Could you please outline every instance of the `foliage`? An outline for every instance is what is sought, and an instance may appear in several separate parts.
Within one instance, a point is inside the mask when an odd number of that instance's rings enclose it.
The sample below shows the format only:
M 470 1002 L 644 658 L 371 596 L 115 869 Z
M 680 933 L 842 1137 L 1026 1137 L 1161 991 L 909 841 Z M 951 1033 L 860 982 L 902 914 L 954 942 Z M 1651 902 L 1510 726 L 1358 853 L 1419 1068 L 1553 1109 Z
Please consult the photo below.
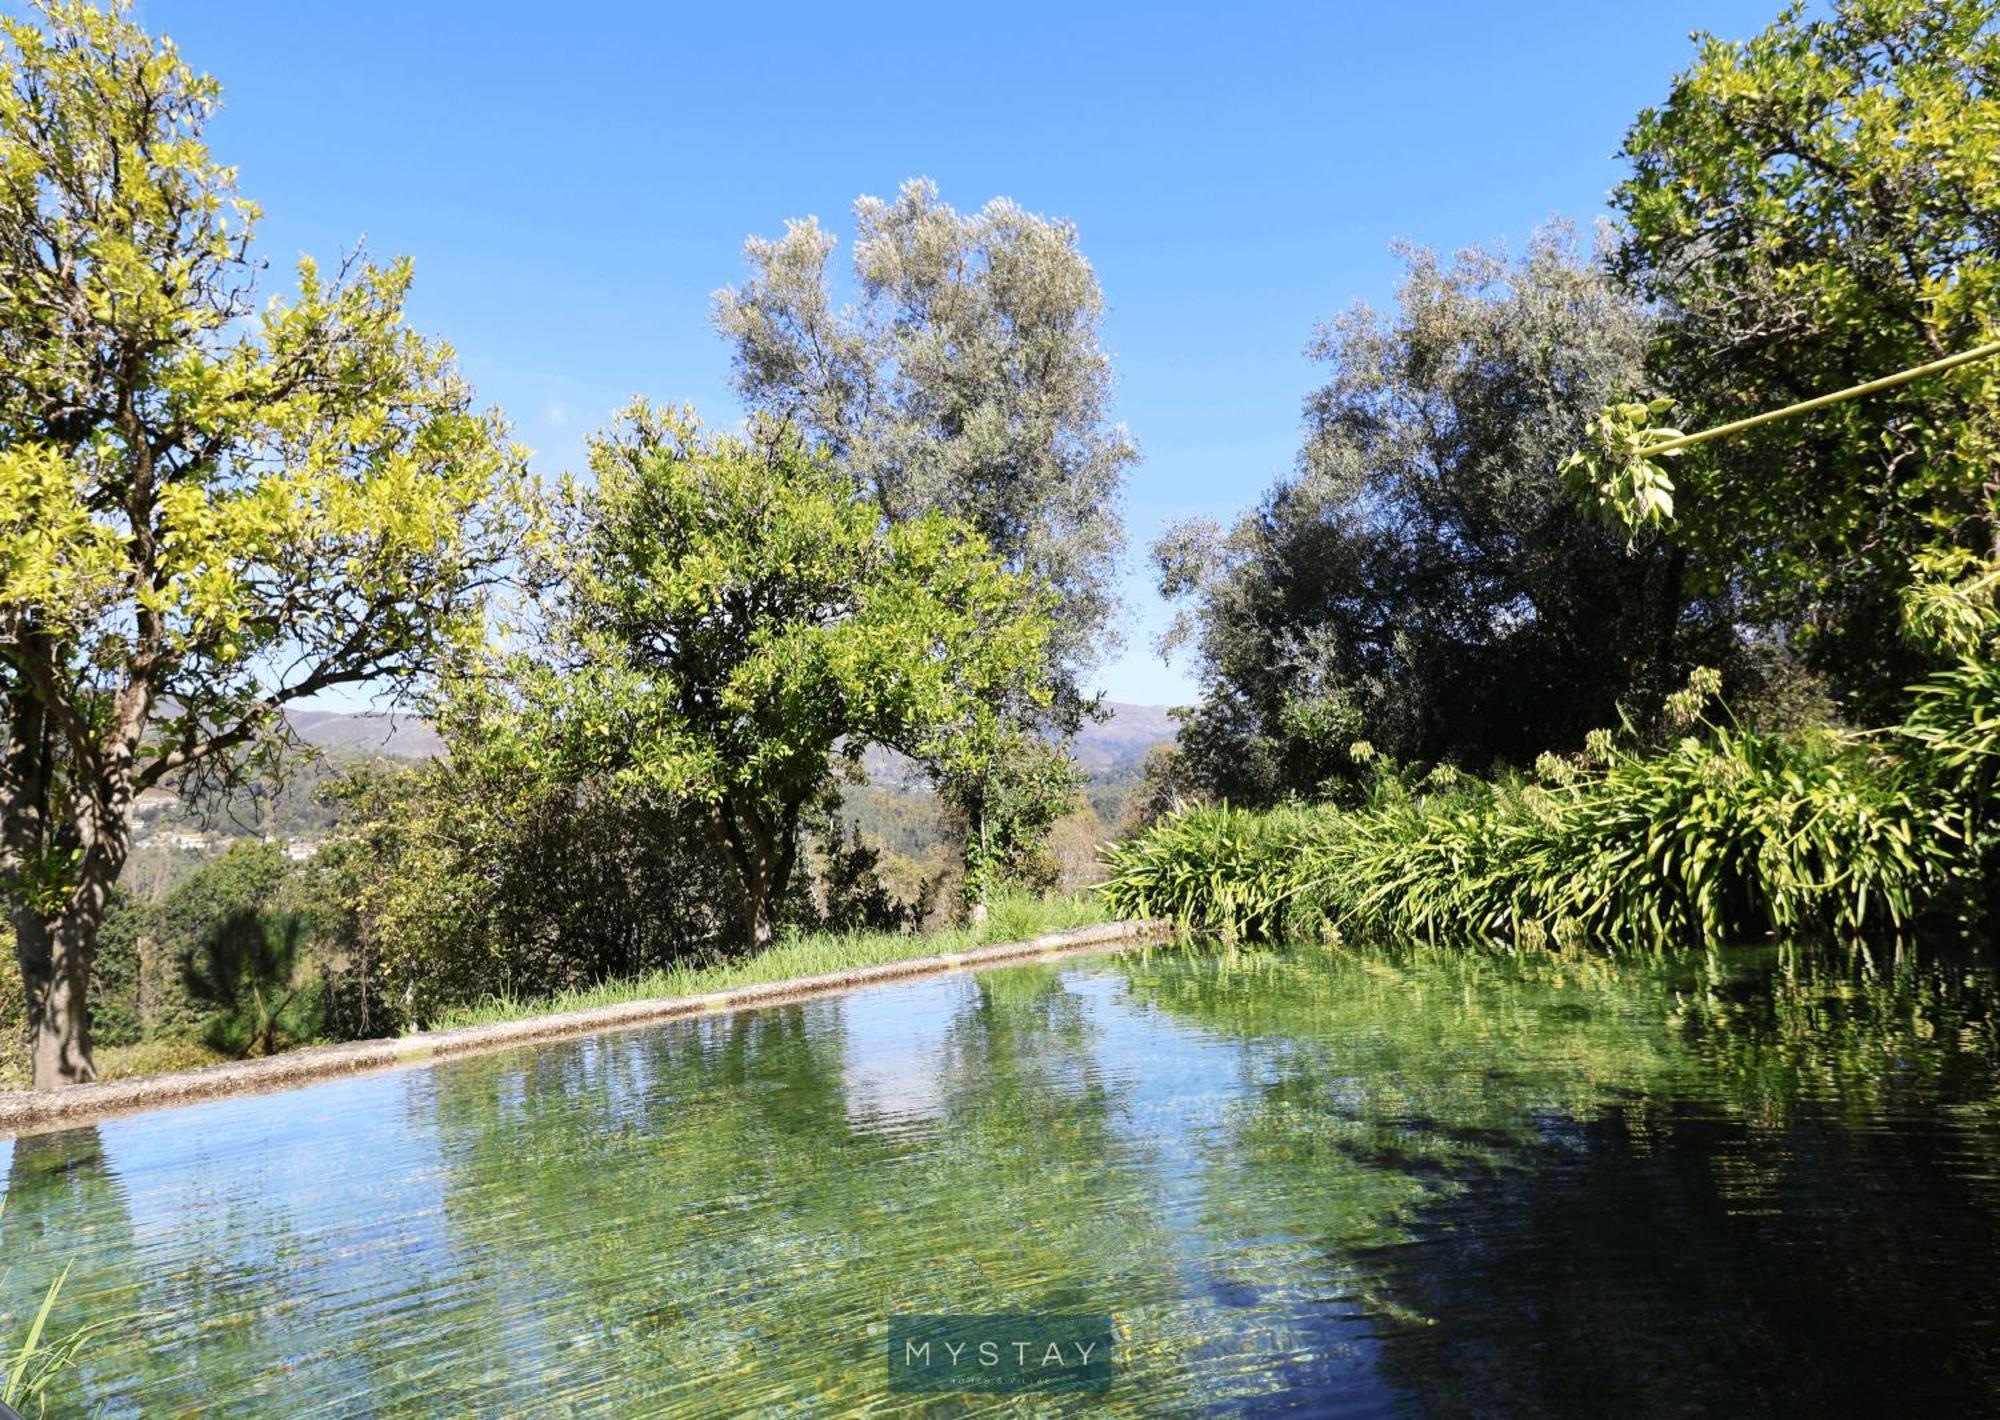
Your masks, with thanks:
M 842 786 L 842 816 L 879 854 L 875 869 L 887 889 L 907 905 L 924 899 L 931 915 L 956 915 L 962 897 L 957 886 L 962 836 L 947 829 L 938 799 L 921 784 L 886 784 L 872 780 L 867 784 Z
M 120 1323 L 115 1317 L 80 1325 L 59 1338 L 44 1340 L 50 1318 L 70 1275 L 71 1267 L 67 1264 L 49 1285 L 20 1343 L 10 1351 L 0 1351 L 0 1403 L 23 1413 L 32 1405 L 37 1416 L 46 1413 L 48 1391 L 63 1373 L 75 1365 L 77 1356 L 95 1335 Z M 0 1214 L 5 1212 L 6 1197 L 0 1192 Z M 0 1269 L 0 1285 L 5 1283 L 5 1271 Z
M 1015 724 L 1000 724 L 993 743 L 975 755 L 964 752 L 970 741 L 961 740 L 939 780 L 947 822 L 963 846 L 962 894 L 967 903 L 988 904 L 995 894 L 1006 888 L 1045 891 L 1055 886 L 1060 874 L 1051 852 L 1050 833 L 1055 823 L 1075 808 L 1086 778 L 1065 749 L 1019 730 Z
M 692 416 L 639 405 L 592 445 L 593 486 L 568 489 L 566 537 L 543 571 L 553 585 L 543 647 L 512 662 L 508 687 L 474 712 L 479 728 L 457 742 L 503 772 L 560 779 L 599 774 L 613 796 L 638 796 L 695 816 L 737 885 L 739 941 L 765 946 L 794 877 L 803 815 L 828 789 L 835 757 L 852 769 L 874 744 L 903 751 L 947 783 L 978 775 L 1014 742 L 997 706 L 1049 701 L 1044 676 L 1050 597 L 1003 567 L 967 525 L 938 513 L 890 522 L 832 461 L 783 430 L 761 425 L 750 438 L 704 435 Z
M 1991 0 L 1840 0 L 1823 19 L 1795 4 L 1761 35 L 1740 44 L 1704 37 L 1696 63 L 1677 78 L 1665 103 L 1640 115 L 1625 144 L 1634 171 L 1614 195 L 1627 223 L 1615 265 L 1665 317 L 1647 365 L 1651 384 L 1677 397 L 1684 427 L 1703 429 L 1901 371 L 1971 347 L 2000 333 L 2000 31 Z M 1690 450 L 1674 475 L 1675 542 L 1749 589 L 1755 619 L 1787 628 L 1867 723 L 1896 712 L 1904 686 L 1940 663 L 1934 647 L 1900 638 L 1901 596 L 1927 555 L 2000 552 L 2000 365 L 1989 360 Z
M 143 891 L 132 876 L 141 871 L 140 854 L 151 847 L 163 855 L 186 851 L 160 847 L 162 832 L 191 830 L 233 839 L 252 838 L 280 842 L 294 838 L 321 840 L 336 828 L 339 815 L 339 798 L 328 793 L 329 786 L 354 770 L 369 766 L 414 767 L 427 756 L 387 754 L 340 744 L 314 745 L 308 756 L 286 763 L 277 774 L 262 773 L 244 776 L 224 793 L 189 804 L 178 800 L 142 806 L 145 827 L 137 832 L 123 882 L 134 892 Z M 151 874 L 158 879 L 172 876 L 163 863 Z M 172 889 L 170 880 L 161 891 Z
M 285 1041 L 296 1042 L 319 1034 L 318 921 L 301 900 L 291 863 L 277 847 L 241 843 L 204 866 L 164 897 L 137 929 L 156 938 L 158 954 L 171 964 L 188 1014 L 200 1022 L 200 1032 L 211 1047 L 233 1055 L 270 1054 Z M 173 1033 L 158 1004 L 151 1004 L 155 1036 Z
M 726 871 L 688 814 L 644 796 L 613 793 L 602 776 L 523 775 L 480 754 L 478 721 L 448 722 L 449 756 L 414 770 L 360 769 L 335 790 L 345 807 L 342 832 L 313 859 L 309 872 L 329 923 L 327 1029 L 338 1037 L 375 1037 L 430 1023 L 442 1009 L 489 994 L 543 994 L 652 970 L 718 949 L 733 911 Z
M 126 1045 L 105 1045 L 97 1058 L 100 1082 L 140 1078 L 202 1068 L 227 1062 L 240 1057 L 218 1050 L 201 1039 L 171 1037 L 141 1041 Z M 0 1061 L 0 1088 L 25 1089 L 32 1087 L 24 1055 Z
M 412 268 L 346 259 L 330 274 L 302 260 L 293 297 L 256 304 L 255 209 L 202 141 L 219 89 L 115 8 L 46 0 L 38 18 L 0 20 L 0 696 L 9 743 L 0 767 L 0 870 L 8 879 L 36 1031 L 35 1076 L 47 1085 L 92 1077 L 85 1016 L 92 942 L 129 848 L 132 800 L 156 783 L 203 793 L 289 748 L 280 707 L 301 697 L 363 680 L 394 692 L 464 653 L 482 634 L 482 594 L 521 546 L 520 461 L 496 415 L 478 413 L 449 348 L 413 332 L 403 319 Z
M 12 1057 L 27 1038 L 27 1011 L 19 974 L 0 969 L 0 1063 Z M 14 945 L 11 927 L 0 922 L 0 954 L 0 965 L 13 956 Z
M 1225 940 L 1278 940 L 1286 929 L 1288 905 L 1298 893 L 1304 852 L 1313 835 L 1329 823 L 1328 815 L 1292 803 L 1261 812 L 1225 804 L 1183 804 L 1135 836 L 1105 851 L 1110 876 L 1100 890 L 1113 910 L 1128 918 L 1166 917 L 1195 933 Z
M 185 964 L 189 993 L 213 1011 L 207 1037 L 211 1045 L 233 1054 L 270 1056 L 283 1042 L 309 1038 L 313 1032 L 312 1009 L 317 1003 L 316 982 L 308 975 L 307 948 L 308 919 L 299 912 L 273 912 L 255 906 L 234 909 L 205 932 L 199 953 Z
M 145 1038 L 158 1003 L 152 999 L 153 975 L 149 970 L 158 954 L 152 931 L 154 917 L 149 905 L 120 890 L 113 896 L 98 935 L 90 1014 L 90 1032 L 94 1046 L 127 1045 Z
M 207 863 L 165 895 L 154 909 L 152 928 L 162 939 L 165 952 L 181 965 L 196 959 L 205 940 L 218 925 L 241 911 L 281 905 L 293 866 L 284 853 L 273 845 L 241 842 Z
M 687 962 L 538 997 L 494 993 L 442 1012 L 435 1023 L 443 1028 L 490 1023 L 633 1001 L 693 995 L 965 950 L 984 945 L 1028 940 L 1046 934 L 1103 924 L 1110 915 L 1096 893 L 1049 897 L 1008 890 L 993 898 L 985 922 L 963 924 L 916 936 L 904 930 L 785 930 L 768 949 L 753 955 Z
M 1563 459 L 1558 466 L 1572 495 L 1584 510 L 1635 541 L 1642 530 L 1661 527 L 1673 520 L 1673 480 L 1657 460 L 1679 456 L 1683 449 L 1655 447 L 1683 437 L 1678 429 L 1656 425 L 1653 421 L 1674 408 L 1671 398 L 1613 403 L 1586 427 L 1588 443 Z
M 1071 225 L 1031 214 L 1002 198 L 967 216 L 942 203 L 932 182 L 913 179 L 890 201 L 864 196 L 855 205 L 854 273 L 862 299 L 858 311 L 837 308 L 829 270 L 835 239 L 810 218 L 790 223 L 783 238 L 748 241 L 749 281 L 717 294 L 716 323 L 734 346 L 736 386 L 751 406 L 786 422 L 832 455 L 894 521 L 940 513 L 970 524 L 1010 568 L 1056 591 L 1058 612 L 1048 645 L 1052 683 L 1076 710 L 1075 675 L 1105 653 L 1115 559 L 1123 539 L 1118 507 L 1125 471 L 1138 455 L 1122 429 L 1110 423 L 1111 365 L 1097 338 L 1103 298 Z
M 218 857 L 197 863 L 170 891 L 151 897 L 115 892 L 100 931 L 90 1007 L 92 1044 L 113 1051 L 119 1063 L 106 1078 L 209 1062 L 213 1052 L 195 1042 L 218 1025 L 212 1003 L 189 991 L 189 967 L 197 967 L 209 937 L 229 924 L 257 923 L 264 931 L 280 920 L 300 919 L 302 954 L 314 975 L 325 975 L 324 912 L 295 866 L 275 847 L 239 843 Z M 0 1031 L 11 1039 L 26 1031 L 17 977 L 0 979 Z M 295 1003 L 287 1034 L 294 1040 L 329 1029 L 318 1017 L 319 996 L 315 992 Z M 221 1030 L 223 1053 L 243 1054 L 253 1030 Z
M 1989 656 L 1967 659 L 1914 687 L 1914 705 L 1901 731 L 1927 751 L 1931 765 L 1956 800 L 1991 815 L 2000 804 L 2000 660 Z
M 914 935 L 928 911 L 930 884 L 917 880 L 904 902 L 881 883 L 878 852 L 827 803 L 814 811 L 811 881 L 792 894 L 783 941 L 743 962 L 727 952 L 733 890 L 697 823 L 586 784 L 534 783 L 480 771 L 477 753 L 452 753 L 426 766 L 358 765 L 328 788 L 341 828 L 312 860 L 297 865 L 274 846 L 242 844 L 203 864 L 159 901 L 120 898 L 106 927 L 103 988 L 97 995 L 101 1078 L 131 1078 L 322 1040 L 378 1036 L 510 1010 L 566 1009 L 553 1003 L 622 1000 L 941 952 L 1104 920 L 1096 898 L 1039 898 L 1002 890 L 982 927 Z M 259 934 L 294 960 L 214 986 L 217 949 L 263 950 Z M 0 1028 L 21 1029 L 21 1011 L 0 998 Z M 302 987 L 288 1010 L 278 1010 L 289 981 Z M 0 1065 L 0 1084 L 28 1083 Z
M 70 1363 L 84 1336 L 83 1332 L 74 1333 L 62 1343 L 43 1344 L 42 1335 L 51 1312 L 69 1275 L 67 1267 L 51 1284 L 45 1297 L 19 1347 L 10 1357 L 2 1358 L 7 1367 L 0 1390 L 0 1402 L 13 1407 L 35 1401 L 44 1403 L 47 1387 Z
M 120 891 L 114 894 L 99 935 L 90 1008 L 91 1038 L 98 1051 L 120 1051 L 149 1041 L 184 1038 L 200 1030 L 201 1012 L 187 997 L 179 964 L 160 940 L 158 901 Z M 0 973 L 0 1078 L 25 1088 L 31 1078 L 24 1069 L 17 1075 L 13 1067 L 27 1063 L 20 1049 L 27 1037 L 27 1015 L 18 972 Z M 0 960 L 12 955 L 11 932 L 0 926 Z
M 817 929 L 842 933 L 907 931 L 919 927 L 929 912 L 932 883 L 921 883 L 912 901 L 899 900 L 881 878 L 882 851 L 868 842 L 858 824 L 850 824 L 841 816 L 839 796 L 830 794 L 823 804 L 821 818 L 814 831 L 817 846 L 812 915 Z
M 1985 916 L 2000 921 L 2000 561 L 1959 558 L 1933 560 L 1923 570 L 1930 572 L 1905 592 L 1905 614 L 1910 633 L 1957 659 L 1910 689 L 1913 703 L 1898 733 L 1911 744 L 1931 778 L 1932 792 L 1951 809 L 1946 829 L 1982 869 L 1986 888 Z
M 749 281 L 717 294 L 716 322 L 733 346 L 737 388 L 752 408 L 777 418 L 832 456 L 893 522 L 940 514 L 968 523 L 1008 568 L 1054 594 L 1054 612 L 1045 646 L 1045 695 L 1004 701 L 1009 746 L 982 745 L 974 772 L 946 772 L 937 782 L 961 841 L 965 894 L 976 901 L 998 884 L 1041 885 L 1050 878 L 1049 829 L 1074 804 L 1078 777 L 1037 740 L 1070 736 L 1094 708 L 1080 680 L 1116 643 L 1112 581 L 1123 538 L 1120 505 L 1125 475 L 1138 451 L 1110 417 L 1112 366 L 1098 339 L 1103 298 L 1071 225 L 1037 216 L 1002 198 L 968 215 L 941 203 L 935 184 L 913 179 L 890 201 L 864 196 L 855 205 L 854 274 L 862 296 L 858 310 L 838 309 L 831 286 L 834 238 L 813 219 L 790 223 L 783 238 L 748 241 Z
M 1361 739 L 1400 759 L 1444 760 L 1481 771 L 1499 760 L 1524 765 L 1545 749 L 1573 750 L 1626 699 L 1654 704 L 1695 662 L 1728 662 L 1733 635 L 1721 604 L 1689 596 L 1685 559 L 1655 544 L 1632 550 L 1578 513 L 1559 468 L 1609 396 L 1637 382 L 1651 321 L 1558 227 L 1541 232 L 1518 261 L 1475 248 L 1448 265 L 1413 248 L 1394 315 L 1357 308 L 1321 330 L 1311 349 L 1333 376 L 1307 403 L 1308 437 L 1297 471 L 1227 533 L 1199 521 L 1175 528 L 1154 548 L 1162 593 L 1186 605 L 1167 646 L 1192 644 L 1203 700 L 1181 731 L 1187 776 L 1211 793 L 1252 805 L 1366 783 L 1369 770 L 1347 753 Z
M 1755 935 L 1902 931 L 1977 873 L 1951 825 L 1970 811 L 1965 800 L 1938 793 L 1929 763 L 1860 737 L 1824 730 L 1774 736 L 1705 720 L 1662 752 L 1640 752 L 1600 734 L 1580 759 L 1543 758 L 1538 781 L 1460 779 L 1416 785 L 1386 775 L 1359 809 L 1286 807 L 1261 816 L 1228 806 L 1187 808 L 1111 852 L 1107 898 L 1123 916 L 1169 914 L 1203 931 L 1266 938 L 1317 931 L 1379 939 L 1507 946 L 1668 947 L 1720 943 Z M 1714 688 L 1706 677 L 1675 707 L 1686 714 Z

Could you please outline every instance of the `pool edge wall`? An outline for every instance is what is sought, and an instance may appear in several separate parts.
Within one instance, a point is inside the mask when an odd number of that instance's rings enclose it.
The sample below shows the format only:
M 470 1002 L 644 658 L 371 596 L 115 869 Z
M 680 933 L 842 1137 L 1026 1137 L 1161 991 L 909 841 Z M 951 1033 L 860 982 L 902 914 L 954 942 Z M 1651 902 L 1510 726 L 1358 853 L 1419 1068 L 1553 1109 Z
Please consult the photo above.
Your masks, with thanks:
M 650 999 L 485 1025 L 415 1033 L 400 1037 L 311 1046 L 273 1056 L 110 1082 L 40 1090 L 0 1090 L 0 1137 L 27 1135 L 80 1126 L 106 1118 L 233 1095 L 270 1092 L 341 1077 L 421 1065 L 469 1055 L 690 1017 L 792 1002 L 880 983 L 1153 943 L 1172 936 L 1172 924 L 1158 919 L 1104 924 L 1043 935 L 1030 939 L 689 996 Z

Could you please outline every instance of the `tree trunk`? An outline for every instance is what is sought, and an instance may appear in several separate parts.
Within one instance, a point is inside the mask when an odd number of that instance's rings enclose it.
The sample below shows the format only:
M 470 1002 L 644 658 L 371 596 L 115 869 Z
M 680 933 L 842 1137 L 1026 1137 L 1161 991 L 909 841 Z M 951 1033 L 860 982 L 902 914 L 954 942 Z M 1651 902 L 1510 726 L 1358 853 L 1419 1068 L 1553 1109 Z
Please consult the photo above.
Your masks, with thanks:
M 6 742 L 0 761 L 0 866 L 8 875 L 31 873 L 32 892 L 16 884 L 11 898 L 17 957 L 25 990 L 32 1085 L 39 1090 L 91 1082 L 96 1079 L 89 1040 L 88 985 L 96 938 L 129 849 L 134 757 L 151 703 L 151 689 L 137 683 L 117 695 L 109 729 L 97 757 L 81 752 L 74 741 L 86 732 L 70 728 L 72 754 L 93 771 L 87 780 L 62 787 L 54 719 L 22 679 L 13 686 L 5 706 Z M 66 857 L 73 861 L 74 878 L 45 871 Z M 48 892 L 67 887 L 53 911 L 44 905 Z M 41 648 L 44 663 L 60 659 L 45 643 Z
M 28 903 L 17 902 L 13 916 L 18 957 L 24 983 L 29 1024 L 32 1083 L 37 1090 L 92 1082 L 96 1079 L 89 1037 L 88 990 L 96 939 L 125 858 L 125 827 L 123 819 L 114 821 L 112 832 L 84 851 L 77 882 L 58 913 L 44 915 Z
M 17 947 L 27 998 L 32 1086 L 44 1089 L 91 1082 L 96 1078 L 89 1039 L 87 1001 L 90 960 L 97 927 L 96 914 L 73 911 L 50 920 L 23 906 L 14 916 Z
M 799 804 L 786 804 L 778 811 L 776 824 L 767 822 L 757 803 L 747 799 L 736 802 L 725 800 L 712 812 L 711 824 L 724 856 L 736 875 L 742 898 L 745 943 L 752 952 L 762 951 L 775 940 L 775 919 L 785 895 L 796 858 Z
M 746 890 L 746 931 L 751 952 L 760 952 L 772 944 L 775 934 L 768 901 L 762 892 Z

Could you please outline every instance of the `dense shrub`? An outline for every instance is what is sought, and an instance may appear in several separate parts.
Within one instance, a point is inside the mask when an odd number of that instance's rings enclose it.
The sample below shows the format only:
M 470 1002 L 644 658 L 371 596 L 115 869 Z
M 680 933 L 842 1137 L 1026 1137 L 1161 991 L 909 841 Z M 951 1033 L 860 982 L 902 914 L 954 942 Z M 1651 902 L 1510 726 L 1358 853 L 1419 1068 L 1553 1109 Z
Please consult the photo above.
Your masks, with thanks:
M 90 1010 L 91 1035 L 94 1046 L 127 1045 L 146 1039 L 156 1003 L 149 989 L 158 973 L 149 971 L 156 948 L 148 904 L 122 891 L 115 891 L 99 933 L 93 968 L 93 989 Z
M 484 996 L 547 995 L 708 957 L 726 940 L 732 900 L 724 866 L 684 811 L 608 794 L 600 782 L 551 783 L 501 775 L 474 760 L 451 759 L 403 773 L 361 772 L 345 783 L 343 833 L 314 861 L 315 890 L 331 911 L 329 1027 L 341 1035 L 381 1035 L 424 1024 L 448 1007 L 471 1004 Z
M 1290 807 L 1259 815 L 1226 806 L 1184 808 L 1109 854 L 1109 902 L 1125 916 L 1166 915 L 1218 935 L 1349 934 L 1469 944 L 1689 945 L 1770 933 L 1851 935 L 1904 929 L 1958 886 L 1977 881 L 2000 721 L 1992 715 L 1992 675 L 1968 671 L 1962 684 L 1936 684 L 1902 732 L 1874 738 L 1826 730 L 1770 735 L 1712 723 L 1655 753 L 1619 748 L 1597 735 L 1590 754 L 1567 761 L 1544 757 L 1537 780 L 1464 781 L 1445 774 L 1412 786 L 1404 776 L 1382 773 L 1368 802 L 1355 809 Z

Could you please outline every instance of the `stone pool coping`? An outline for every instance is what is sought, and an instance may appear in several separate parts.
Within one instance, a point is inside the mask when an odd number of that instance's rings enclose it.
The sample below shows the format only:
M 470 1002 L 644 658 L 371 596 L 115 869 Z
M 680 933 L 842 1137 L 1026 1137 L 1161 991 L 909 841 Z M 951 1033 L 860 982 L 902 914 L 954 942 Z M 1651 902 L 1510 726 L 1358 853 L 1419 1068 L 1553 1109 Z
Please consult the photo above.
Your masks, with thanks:
M 1152 943 L 1172 935 L 1172 924 L 1157 919 L 1104 924 L 1043 935 L 1030 939 L 680 997 L 654 998 L 471 1027 L 413 1033 L 401 1037 L 311 1046 L 273 1056 L 122 1080 L 47 1090 L 0 1090 L 0 1137 L 38 1133 L 90 1123 L 105 1118 L 231 1095 L 268 1092 L 328 1079 L 418 1065 L 479 1053 L 682 1018 L 809 999 L 867 985 Z

